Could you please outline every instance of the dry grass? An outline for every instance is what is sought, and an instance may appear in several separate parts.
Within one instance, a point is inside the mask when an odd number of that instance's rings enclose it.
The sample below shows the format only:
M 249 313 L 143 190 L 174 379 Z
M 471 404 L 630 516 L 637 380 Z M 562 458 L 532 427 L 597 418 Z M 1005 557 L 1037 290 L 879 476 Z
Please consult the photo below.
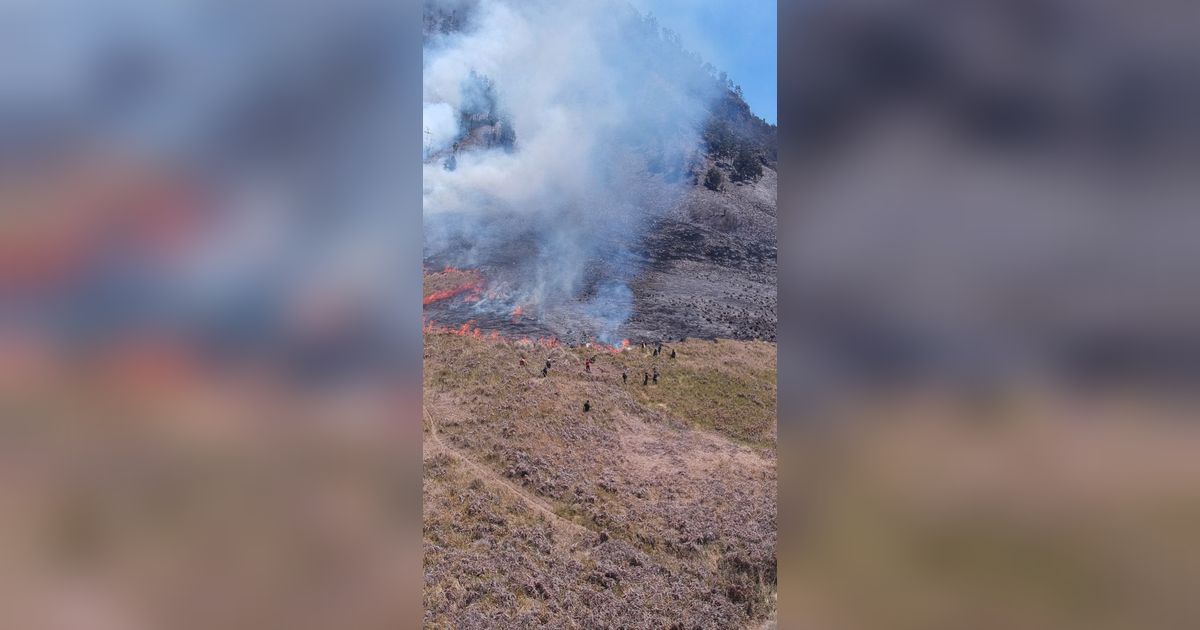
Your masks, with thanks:
M 479 627 L 516 624 L 651 627 L 691 626 L 743 627 L 773 614 L 775 580 L 774 345 L 759 343 L 693 341 L 677 345 L 677 359 L 636 348 L 616 355 L 588 348 L 546 348 L 432 333 L 425 338 L 425 405 L 438 419 L 441 443 L 548 503 L 559 517 L 587 528 L 593 534 L 569 551 L 551 544 L 534 550 L 519 540 L 553 530 L 536 520 L 527 506 L 514 518 L 495 500 L 521 502 L 494 484 L 474 484 L 462 474 L 445 473 L 445 461 L 431 469 L 437 445 L 426 439 L 426 623 L 434 626 Z M 441 595 L 466 564 L 489 578 L 493 596 L 448 600 Z M 633 372 L 658 360 L 660 384 L 643 386 Z M 458 507 L 482 492 L 476 512 L 466 514 Z M 483 537 L 471 541 L 451 534 L 468 527 Z M 525 588 L 528 582 L 554 586 L 552 595 Z M 545 379 L 539 373 L 547 358 L 554 365 Z M 621 369 L 629 370 L 629 384 L 621 383 Z M 507 525 L 496 526 L 494 515 L 500 514 Z M 589 373 L 583 362 L 596 356 Z
M 640 348 L 612 357 L 613 362 L 628 369 L 633 392 L 639 402 L 646 407 L 661 410 L 668 415 L 691 426 L 711 430 L 753 446 L 773 446 L 775 441 L 776 403 L 776 368 L 775 343 L 691 340 L 666 346 L 658 357 L 653 356 L 650 348 L 643 352 Z M 660 375 L 658 385 L 641 386 L 643 371 L 652 371 L 657 365 Z M 672 348 L 678 353 L 674 360 L 669 357 Z
M 451 268 L 447 268 L 443 270 L 423 274 L 423 298 L 428 299 L 435 294 L 441 294 L 446 295 L 460 289 L 480 286 L 482 279 L 478 272 L 471 270 L 462 270 Z

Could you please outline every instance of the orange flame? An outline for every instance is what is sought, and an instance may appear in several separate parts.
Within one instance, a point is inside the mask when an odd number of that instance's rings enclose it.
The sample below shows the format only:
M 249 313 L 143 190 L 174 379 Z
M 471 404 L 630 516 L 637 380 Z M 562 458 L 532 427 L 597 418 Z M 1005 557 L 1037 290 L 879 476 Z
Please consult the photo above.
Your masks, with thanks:
M 423 299 L 423 305 L 428 305 L 435 302 L 449 299 L 464 293 L 478 291 L 478 282 L 472 282 L 448 289 L 432 293 Z M 470 299 L 470 294 L 467 299 Z
M 475 320 L 470 320 L 460 326 L 454 327 L 440 325 L 431 319 L 424 321 L 423 332 L 427 334 L 445 334 L 516 345 L 521 346 L 538 346 L 549 349 L 561 347 L 586 348 L 602 352 L 617 354 L 630 348 L 630 343 L 628 339 L 624 339 L 618 344 L 611 344 L 595 341 L 589 341 L 578 345 L 564 344 L 554 336 L 543 336 L 533 337 L 523 336 L 519 338 L 503 336 L 498 330 L 487 331 L 478 327 Z
M 450 288 L 434 292 L 424 297 L 423 302 L 424 306 L 437 302 L 453 298 L 466 293 L 466 301 L 478 301 L 483 284 L 483 280 L 477 272 L 469 270 L 461 270 L 447 265 L 440 273 L 447 274 L 455 273 L 468 275 L 469 278 Z

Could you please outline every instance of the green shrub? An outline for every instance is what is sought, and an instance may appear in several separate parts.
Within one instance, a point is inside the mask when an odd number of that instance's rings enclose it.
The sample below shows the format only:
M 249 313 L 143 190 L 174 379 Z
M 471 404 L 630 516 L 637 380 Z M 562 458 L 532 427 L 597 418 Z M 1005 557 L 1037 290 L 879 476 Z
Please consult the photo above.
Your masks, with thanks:
M 760 160 L 748 149 L 742 148 L 737 154 L 733 162 L 734 179 L 741 181 L 752 181 L 762 176 L 762 168 Z
M 703 139 L 709 153 L 715 156 L 721 156 L 732 155 L 736 149 L 737 142 L 734 134 L 726 122 L 717 118 L 713 118 L 708 121 L 703 132 Z

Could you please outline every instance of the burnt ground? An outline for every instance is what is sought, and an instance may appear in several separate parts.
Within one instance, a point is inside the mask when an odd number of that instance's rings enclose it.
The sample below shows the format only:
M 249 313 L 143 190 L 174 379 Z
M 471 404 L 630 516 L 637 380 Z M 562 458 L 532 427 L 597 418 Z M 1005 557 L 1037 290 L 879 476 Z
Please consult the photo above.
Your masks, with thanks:
M 776 173 L 764 167 L 764 176 L 756 182 L 740 183 L 726 182 L 724 191 L 713 191 L 695 185 L 670 215 L 654 222 L 645 243 L 645 265 L 633 285 L 636 310 L 626 325 L 629 338 L 688 337 L 775 340 L 777 323 L 776 306 Z
M 762 178 L 753 182 L 726 182 L 722 191 L 712 191 L 699 184 L 690 184 L 679 201 L 661 215 L 650 220 L 635 254 L 637 271 L 629 285 L 635 298 L 631 315 L 614 336 L 634 341 L 683 339 L 688 337 L 775 341 L 776 335 L 776 171 L 764 166 Z M 575 302 L 547 305 L 540 313 L 528 312 L 515 319 L 510 314 L 515 304 L 500 296 L 472 301 L 455 298 L 426 305 L 426 317 L 444 325 L 457 326 L 472 320 L 480 328 L 510 336 L 553 336 L 571 343 L 583 342 L 597 333 L 582 312 L 592 286 L 603 281 L 609 272 L 604 260 L 595 260 L 588 270 L 586 285 Z M 524 275 L 535 257 L 527 254 L 537 246 L 514 238 L 506 250 L 477 253 L 478 264 L 473 267 L 487 279 L 488 288 L 504 288 L 507 277 Z M 428 267 L 436 269 L 456 261 L 433 256 L 427 259 Z M 717 166 L 728 173 L 728 163 L 716 162 Z

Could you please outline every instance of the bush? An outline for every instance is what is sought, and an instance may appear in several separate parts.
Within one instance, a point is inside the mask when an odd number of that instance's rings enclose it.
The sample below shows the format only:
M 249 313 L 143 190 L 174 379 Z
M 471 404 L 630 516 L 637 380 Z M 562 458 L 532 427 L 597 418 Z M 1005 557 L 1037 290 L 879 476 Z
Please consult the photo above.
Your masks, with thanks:
M 720 170 L 713 166 L 707 171 L 704 182 L 704 186 L 714 191 L 719 191 L 723 189 L 724 177 Z
M 746 148 L 742 148 L 738 153 L 733 162 L 734 178 L 740 181 L 755 180 L 762 176 L 762 167 L 758 158 Z

